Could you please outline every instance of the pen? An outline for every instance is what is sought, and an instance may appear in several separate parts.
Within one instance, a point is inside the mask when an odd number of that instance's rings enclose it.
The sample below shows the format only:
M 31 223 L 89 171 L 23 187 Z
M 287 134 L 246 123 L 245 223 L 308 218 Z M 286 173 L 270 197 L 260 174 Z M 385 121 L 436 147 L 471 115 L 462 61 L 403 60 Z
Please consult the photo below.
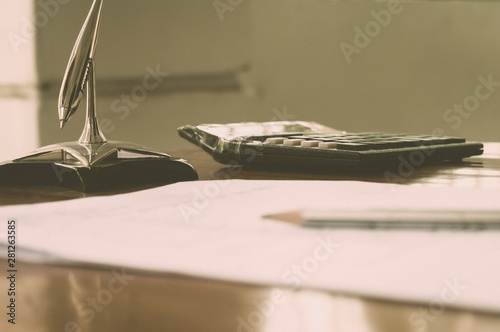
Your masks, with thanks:
M 472 209 L 464 210 L 428 209 L 392 209 L 333 209 L 299 210 L 291 211 L 264 216 L 264 218 L 282 221 L 306 227 L 358 228 L 382 228 L 405 229 L 483 229 L 500 228 L 500 210 L 492 210 Z
M 92 63 L 96 47 L 101 13 L 102 9 L 103 0 L 95 0 L 78 37 L 72 52 L 70 58 L 63 80 L 59 96 L 58 107 L 60 126 L 61 130 L 76 111 L 81 100 L 88 76 L 89 68 Z

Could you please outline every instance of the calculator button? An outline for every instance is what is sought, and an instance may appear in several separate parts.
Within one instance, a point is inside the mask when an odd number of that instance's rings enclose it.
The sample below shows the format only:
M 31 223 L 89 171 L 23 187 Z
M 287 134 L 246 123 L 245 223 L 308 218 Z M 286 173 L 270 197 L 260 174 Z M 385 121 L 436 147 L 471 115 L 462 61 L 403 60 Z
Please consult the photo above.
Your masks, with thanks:
M 283 142 L 288 138 L 280 137 L 274 137 L 272 138 L 267 138 L 264 144 L 283 144 Z
M 408 142 L 400 141 L 374 141 L 373 143 L 369 142 L 370 143 L 366 143 L 369 147 L 369 149 L 386 149 L 401 148 L 411 146 Z
M 301 142 L 301 147 L 318 147 L 321 142 L 316 140 L 306 140 Z
M 358 143 L 356 141 L 347 139 L 333 139 L 335 140 L 330 140 L 338 143 L 356 143 L 354 142 Z
M 370 133 L 322 134 L 303 134 L 293 135 L 286 137 L 268 137 L 263 144 L 282 144 L 289 146 L 311 148 L 348 150 L 353 151 L 380 150 L 398 148 L 430 146 L 440 144 L 465 143 L 467 141 L 463 138 L 449 137 L 442 137 L 426 135 L 418 135 L 378 133 L 368 132 Z
M 283 144 L 286 146 L 299 146 L 302 144 L 300 143 L 304 141 L 303 139 L 286 139 L 288 140 L 284 140 Z
M 307 136 L 314 138 L 332 138 L 345 137 L 345 135 L 343 134 L 312 134 Z
M 337 140 L 335 138 L 327 137 L 314 137 L 311 139 L 323 142 L 333 142 Z
M 321 142 L 318 144 L 318 148 L 323 149 L 336 149 L 338 144 L 339 143 L 333 142 Z

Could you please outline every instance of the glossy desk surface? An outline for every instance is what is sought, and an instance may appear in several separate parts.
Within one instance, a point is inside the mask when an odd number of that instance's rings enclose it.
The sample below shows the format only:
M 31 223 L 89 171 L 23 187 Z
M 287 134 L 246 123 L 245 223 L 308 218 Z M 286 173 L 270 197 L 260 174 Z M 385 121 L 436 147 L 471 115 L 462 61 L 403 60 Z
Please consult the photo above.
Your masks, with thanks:
M 2 309 L 1 331 L 37 331 L 42 332 L 75 331 L 288 331 L 408 332 L 423 331 L 500 332 L 500 313 L 471 311 L 453 308 L 437 298 L 429 303 L 401 303 L 308 289 L 288 289 L 271 286 L 267 287 L 202 279 L 170 274 L 151 274 L 135 271 L 120 271 L 100 266 L 72 266 L 20 262 L 19 266 L 17 316 L 16 327 L 6 323 L 5 313 Z M 429 166 L 416 171 L 405 180 L 407 185 L 416 185 L 500 189 L 500 143 L 486 144 L 484 155 L 467 159 L 462 163 Z M 374 175 L 334 175 L 246 170 L 239 172 L 228 172 L 225 166 L 212 161 L 210 157 L 200 150 L 194 148 L 168 152 L 174 156 L 185 158 L 195 166 L 203 180 L 232 177 L 246 179 L 301 179 L 356 180 L 376 182 L 385 182 L 385 177 Z M 0 205 L 8 205 L 54 201 L 95 196 L 54 187 L 38 186 L 34 187 L 0 187 Z M 286 293 L 286 301 L 272 301 L 276 288 Z M 0 299 L 3 309 L 7 299 L 7 284 L 4 279 Z M 6 259 L 1 257 L 2 267 L 6 266 Z M 117 192 L 105 192 L 98 195 L 109 195 Z

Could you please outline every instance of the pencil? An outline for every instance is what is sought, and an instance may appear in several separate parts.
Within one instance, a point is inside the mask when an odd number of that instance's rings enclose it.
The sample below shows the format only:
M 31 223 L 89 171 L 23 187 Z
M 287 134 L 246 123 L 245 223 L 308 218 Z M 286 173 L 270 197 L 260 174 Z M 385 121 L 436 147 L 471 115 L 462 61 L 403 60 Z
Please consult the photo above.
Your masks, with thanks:
M 325 209 L 323 210 L 297 210 L 277 213 L 263 216 L 265 218 L 289 223 L 300 226 L 309 227 L 361 228 L 383 228 L 408 229 L 500 229 L 500 210 L 456 210 L 434 209 Z

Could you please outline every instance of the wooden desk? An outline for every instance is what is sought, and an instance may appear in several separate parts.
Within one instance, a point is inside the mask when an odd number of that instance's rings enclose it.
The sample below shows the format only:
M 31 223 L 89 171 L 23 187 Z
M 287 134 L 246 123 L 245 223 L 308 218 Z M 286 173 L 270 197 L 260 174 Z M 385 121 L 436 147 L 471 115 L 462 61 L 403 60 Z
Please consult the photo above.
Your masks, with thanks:
M 481 156 L 465 159 L 463 163 L 447 163 L 416 169 L 410 176 L 403 178 L 404 184 L 411 185 L 417 184 L 435 186 L 490 188 L 500 189 L 500 143 L 486 143 L 485 148 L 485 153 Z M 244 170 L 232 168 L 215 162 L 208 154 L 197 148 L 189 148 L 170 151 L 166 153 L 188 160 L 197 170 L 200 180 L 227 179 L 289 180 L 353 180 L 383 183 L 387 182 L 386 178 L 380 174 L 336 174 L 302 173 L 287 171 Z M 143 186 L 121 190 L 114 190 L 96 193 L 82 193 L 58 187 L 48 186 L 27 186 L 5 187 L 0 186 L 0 206 L 26 204 L 74 199 L 95 196 L 108 195 L 145 189 Z
M 1 331 L 34 331 L 45 332 L 68 331 L 218 331 L 280 331 L 312 331 L 384 332 L 427 331 L 500 332 L 500 314 L 453 309 L 438 299 L 429 303 L 401 303 L 308 289 L 288 289 L 209 280 L 169 274 L 148 274 L 135 271 L 125 271 L 121 278 L 111 267 L 89 266 L 64 266 L 21 262 L 19 270 L 18 287 L 17 322 L 15 328 L 6 322 L 5 309 L 7 285 L 4 278 L 0 300 L 2 307 Z M 487 144 L 484 156 L 470 158 L 461 164 L 448 164 L 423 168 L 407 177 L 405 183 L 411 185 L 489 188 L 500 190 L 500 143 Z M 264 179 L 317 179 L 386 182 L 385 177 L 376 175 L 346 175 L 304 174 L 290 172 L 276 173 L 265 171 L 230 169 L 214 162 L 205 154 L 197 149 L 169 151 L 173 155 L 185 158 L 194 164 L 203 180 L 218 178 Z M 31 187 L 0 188 L 0 205 L 55 201 L 93 196 L 59 188 L 38 186 Z M 272 305 L 273 292 L 276 288 L 287 294 L 286 300 Z M 100 195 L 109 195 L 117 192 L 107 192 Z M 1 258 L 2 266 L 7 262 Z

